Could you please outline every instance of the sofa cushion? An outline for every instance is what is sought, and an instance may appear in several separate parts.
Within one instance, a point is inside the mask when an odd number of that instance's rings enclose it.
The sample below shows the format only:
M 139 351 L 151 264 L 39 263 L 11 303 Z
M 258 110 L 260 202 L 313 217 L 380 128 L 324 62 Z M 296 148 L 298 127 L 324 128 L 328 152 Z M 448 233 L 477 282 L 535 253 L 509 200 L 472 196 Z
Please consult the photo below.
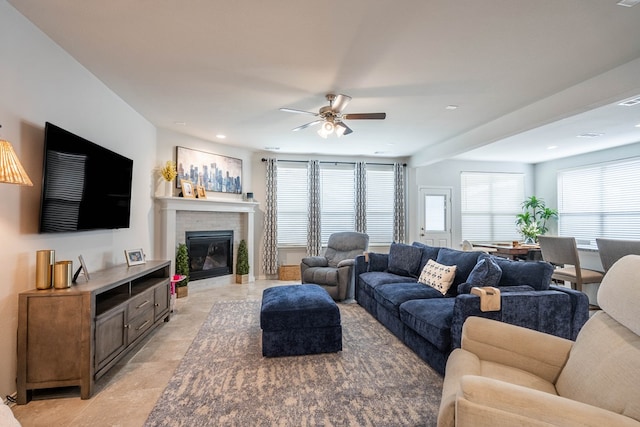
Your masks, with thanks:
M 305 270 L 302 277 L 303 283 L 317 284 L 321 284 L 331 286 L 337 286 L 339 278 L 338 271 L 335 267 L 313 267 Z
M 433 288 L 445 295 L 452 284 L 455 276 L 456 266 L 448 266 L 440 264 L 433 260 L 428 260 L 428 261 L 421 274 L 417 282 L 424 284 Z
M 479 257 L 478 262 L 469 275 L 466 282 L 473 286 L 482 287 L 488 286 L 493 287 L 497 286 L 502 275 L 502 270 L 498 264 L 490 257 Z
M 406 283 L 385 284 L 375 287 L 373 294 L 375 301 L 391 312 L 397 317 L 399 317 L 399 306 L 404 302 L 415 299 L 443 299 L 443 295 L 439 291 L 435 289 L 416 282 Z
M 387 268 L 389 254 L 372 253 L 374 252 L 368 254 L 368 270 L 366 270 L 370 272 L 377 271 L 385 271 Z
M 532 287 L 537 290 L 548 290 L 553 272 L 553 266 L 547 262 L 543 261 L 530 261 L 526 262 L 511 260 L 504 258 L 483 254 L 479 257 L 490 257 L 500 266 L 502 273 L 498 286 L 504 286 L 527 285 Z
M 413 242 L 412 245 L 418 247 L 422 250 L 422 255 L 419 268 L 419 272 L 423 270 L 428 260 L 431 259 L 436 260 L 440 249 L 440 247 L 435 247 L 424 244 L 420 242 Z
M 400 318 L 405 325 L 427 340 L 441 351 L 448 352 L 451 348 L 451 326 L 455 302 L 455 298 L 439 298 L 441 299 L 421 300 L 408 300 L 399 307 Z
M 444 265 L 456 265 L 456 274 L 452 285 L 447 293 L 450 296 L 455 296 L 457 293 L 457 288 L 459 284 L 464 283 L 476 264 L 479 256 L 481 252 L 467 252 L 446 248 L 440 248 L 436 261 L 437 262 Z
M 373 298 L 373 289 L 382 285 L 396 283 L 404 283 L 413 281 L 414 279 L 403 276 L 396 275 L 392 273 L 372 271 L 373 272 L 367 272 L 360 274 L 359 287 L 365 291 L 369 295 Z
M 412 277 L 417 277 L 422 253 L 421 249 L 417 247 L 404 244 L 392 243 L 390 248 L 388 262 L 388 271 L 392 273 Z

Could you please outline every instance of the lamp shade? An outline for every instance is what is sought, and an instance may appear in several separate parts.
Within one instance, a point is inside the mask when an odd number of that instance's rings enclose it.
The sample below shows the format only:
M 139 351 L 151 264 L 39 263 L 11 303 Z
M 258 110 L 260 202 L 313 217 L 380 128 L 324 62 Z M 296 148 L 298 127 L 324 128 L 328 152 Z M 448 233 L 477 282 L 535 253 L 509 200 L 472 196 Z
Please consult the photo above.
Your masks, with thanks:
M 0 140 L 0 182 L 4 183 L 8 183 L 31 186 L 34 185 L 25 171 L 13 149 L 12 145 L 7 140 Z

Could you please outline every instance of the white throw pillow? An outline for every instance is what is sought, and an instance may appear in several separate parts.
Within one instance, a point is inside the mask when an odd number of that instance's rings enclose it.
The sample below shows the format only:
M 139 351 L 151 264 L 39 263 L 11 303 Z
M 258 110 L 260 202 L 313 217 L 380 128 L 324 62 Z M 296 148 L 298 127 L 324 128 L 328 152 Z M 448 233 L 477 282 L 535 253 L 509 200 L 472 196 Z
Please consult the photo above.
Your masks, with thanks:
M 444 296 L 451 286 L 454 280 L 456 271 L 456 266 L 448 266 L 440 264 L 433 260 L 429 260 L 423 269 L 418 281 L 418 282 L 434 288 L 441 292 Z

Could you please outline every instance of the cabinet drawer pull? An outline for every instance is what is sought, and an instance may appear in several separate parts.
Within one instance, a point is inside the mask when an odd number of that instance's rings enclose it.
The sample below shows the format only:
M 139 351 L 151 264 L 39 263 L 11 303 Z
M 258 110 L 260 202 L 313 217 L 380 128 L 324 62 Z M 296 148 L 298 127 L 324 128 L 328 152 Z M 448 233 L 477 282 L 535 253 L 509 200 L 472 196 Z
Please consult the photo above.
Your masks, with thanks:
M 154 306 L 157 307 L 160 305 L 157 303 L 155 303 Z
M 126 329 L 128 329 L 130 326 L 131 325 L 125 324 L 124 327 Z
M 141 308 L 150 302 L 149 300 L 145 300 L 144 302 L 137 306 L 136 305 L 136 309 L 140 309 Z
M 144 323 L 137 328 L 136 327 L 136 331 L 138 331 L 145 327 L 150 321 L 148 320 L 147 319 Z

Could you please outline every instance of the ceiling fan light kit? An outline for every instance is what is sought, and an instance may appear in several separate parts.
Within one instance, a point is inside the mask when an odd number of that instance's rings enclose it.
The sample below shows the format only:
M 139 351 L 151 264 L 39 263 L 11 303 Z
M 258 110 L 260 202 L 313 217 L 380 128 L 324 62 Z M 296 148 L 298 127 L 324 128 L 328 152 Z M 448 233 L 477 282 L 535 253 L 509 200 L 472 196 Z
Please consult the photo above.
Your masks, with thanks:
M 350 96 L 342 94 L 327 94 L 326 98 L 330 105 L 320 108 L 318 113 L 289 108 L 280 108 L 281 111 L 302 114 L 307 114 L 319 117 L 318 119 L 297 127 L 292 130 L 297 131 L 322 123 L 321 129 L 317 132 L 322 138 L 326 138 L 335 131 L 337 136 L 348 135 L 354 131 L 342 121 L 345 120 L 356 120 L 371 119 L 380 120 L 386 118 L 386 113 L 361 113 L 343 114 L 342 112 L 352 98 Z

